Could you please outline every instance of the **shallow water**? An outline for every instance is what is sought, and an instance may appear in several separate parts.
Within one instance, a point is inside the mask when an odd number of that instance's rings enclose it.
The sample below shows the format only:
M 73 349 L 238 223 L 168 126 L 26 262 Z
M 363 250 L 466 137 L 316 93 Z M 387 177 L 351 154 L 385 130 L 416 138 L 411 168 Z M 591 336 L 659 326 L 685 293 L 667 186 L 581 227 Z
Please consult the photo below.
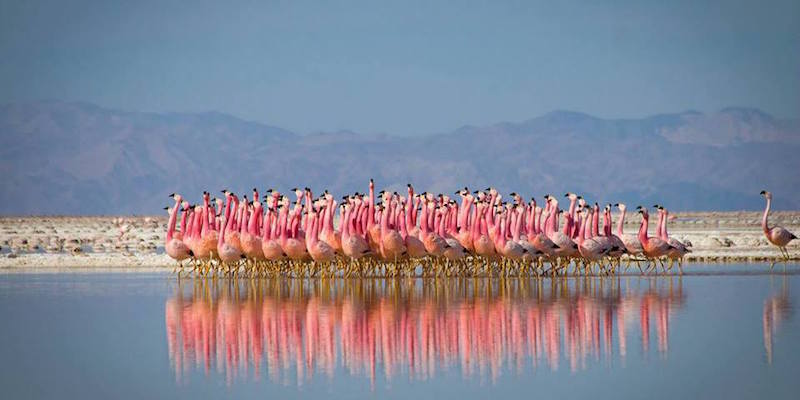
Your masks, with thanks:
M 0 383 L 4 398 L 217 398 L 229 395 L 252 398 L 340 397 L 355 398 L 478 398 L 534 395 L 563 398 L 699 398 L 797 398 L 800 385 L 795 372 L 800 360 L 800 322 L 793 311 L 800 301 L 800 277 L 797 265 L 777 266 L 775 275 L 763 274 L 766 265 L 691 266 L 687 276 L 535 279 L 355 280 L 320 281 L 316 280 L 246 281 L 177 280 L 168 274 L 0 274 Z

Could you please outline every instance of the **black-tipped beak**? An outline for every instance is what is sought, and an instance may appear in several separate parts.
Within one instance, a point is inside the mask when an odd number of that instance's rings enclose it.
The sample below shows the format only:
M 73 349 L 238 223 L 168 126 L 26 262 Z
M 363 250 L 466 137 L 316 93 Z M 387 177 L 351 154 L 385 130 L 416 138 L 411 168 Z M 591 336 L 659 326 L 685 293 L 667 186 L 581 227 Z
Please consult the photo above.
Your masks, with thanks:
M 164 210 L 169 210 L 169 207 L 163 207 Z
M 765 195 L 766 193 L 765 189 L 764 191 L 763 189 L 760 193 L 760 195 Z
M 293 192 L 298 190 L 296 187 L 294 188 L 292 188 L 291 191 Z
M 639 204 L 636 208 L 637 210 L 641 210 L 643 207 L 640 205 Z
M 619 206 L 619 203 L 615 203 L 614 206 L 617 207 Z
M 583 197 L 581 196 L 577 196 L 577 199 L 583 199 Z
M 173 198 L 175 197 L 175 193 L 171 193 L 168 197 Z

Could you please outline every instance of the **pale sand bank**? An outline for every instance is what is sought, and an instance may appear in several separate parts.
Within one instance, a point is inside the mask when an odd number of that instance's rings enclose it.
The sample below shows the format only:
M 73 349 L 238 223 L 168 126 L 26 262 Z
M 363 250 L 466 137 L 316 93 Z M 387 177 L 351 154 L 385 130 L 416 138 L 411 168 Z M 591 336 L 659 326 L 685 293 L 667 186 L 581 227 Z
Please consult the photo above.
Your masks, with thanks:
M 171 268 L 176 264 L 163 251 L 167 217 L 2 217 L 0 221 L 0 269 L 37 268 L 99 268 L 115 270 L 125 269 L 147 271 Z M 760 227 L 761 212 L 685 212 L 676 214 L 669 226 L 670 235 L 680 240 L 692 242 L 693 252 L 687 257 L 687 261 L 762 261 L 780 258 L 779 250 L 766 241 Z M 770 223 L 783 226 L 800 236 L 800 211 L 784 211 L 771 213 Z M 634 233 L 639 225 L 638 213 L 629 213 L 625 226 L 625 233 Z M 788 248 L 793 259 L 800 259 L 800 240 L 794 240 Z

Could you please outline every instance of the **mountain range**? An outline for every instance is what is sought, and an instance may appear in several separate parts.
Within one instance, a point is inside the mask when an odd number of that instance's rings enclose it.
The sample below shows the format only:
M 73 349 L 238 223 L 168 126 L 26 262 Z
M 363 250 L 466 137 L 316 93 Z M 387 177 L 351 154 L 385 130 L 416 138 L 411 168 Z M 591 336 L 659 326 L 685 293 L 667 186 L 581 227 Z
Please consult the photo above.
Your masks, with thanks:
M 311 187 L 317 192 L 327 189 L 338 195 L 366 190 L 369 177 L 375 179 L 378 187 L 402 191 L 410 181 L 418 191 L 451 193 L 459 188 L 484 189 L 491 184 L 503 193 L 515 191 L 541 201 L 545 193 L 562 194 L 571 190 L 600 203 L 624 201 L 631 205 L 660 203 L 674 210 L 725 210 L 758 209 L 764 206 L 758 191 L 766 189 L 775 193 L 775 208 L 800 210 L 800 119 L 780 119 L 753 108 L 727 108 L 710 114 L 691 111 L 631 119 L 605 119 L 570 111 L 556 111 L 521 122 L 504 122 L 486 126 L 464 126 L 451 132 L 409 137 L 366 135 L 348 131 L 302 134 L 216 112 L 192 113 L 155 113 L 119 111 L 81 102 L 45 101 L 0 105 L 0 172 L 4 177 L 0 195 L 0 214 L 158 214 L 170 202 L 167 194 L 178 191 L 194 201 L 204 189 L 217 193 L 224 188 L 247 193 L 255 186 L 286 191 L 294 187 Z

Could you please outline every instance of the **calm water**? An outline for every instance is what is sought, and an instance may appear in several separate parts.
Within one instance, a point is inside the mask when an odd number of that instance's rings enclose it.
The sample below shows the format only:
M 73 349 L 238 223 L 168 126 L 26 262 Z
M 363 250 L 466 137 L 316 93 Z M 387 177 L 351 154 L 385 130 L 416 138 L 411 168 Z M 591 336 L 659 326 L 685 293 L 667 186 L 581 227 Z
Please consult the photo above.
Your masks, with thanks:
M 789 274 L 759 275 L 738 272 L 765 270 L 765 266 L 743 265 L 719 267 L 694 266 L 692 270 L 722 272 L 726 274 L 673 277 L 626 277 L 531 280 L 454 279 L 450 280 L 244 281 L 233 284 L 229 281 L 177 280 L 169 275 L 113 274 L 0 274 L 0 385 L 3 398 L 217 398 L 229 395 L 252 398 L 471 398 L 539 396 L 566 398 L 797 398 L 800 394 L 800 322 L 794 311 L 800 300 L 800 277 L 797 266 L 788 266 Z

